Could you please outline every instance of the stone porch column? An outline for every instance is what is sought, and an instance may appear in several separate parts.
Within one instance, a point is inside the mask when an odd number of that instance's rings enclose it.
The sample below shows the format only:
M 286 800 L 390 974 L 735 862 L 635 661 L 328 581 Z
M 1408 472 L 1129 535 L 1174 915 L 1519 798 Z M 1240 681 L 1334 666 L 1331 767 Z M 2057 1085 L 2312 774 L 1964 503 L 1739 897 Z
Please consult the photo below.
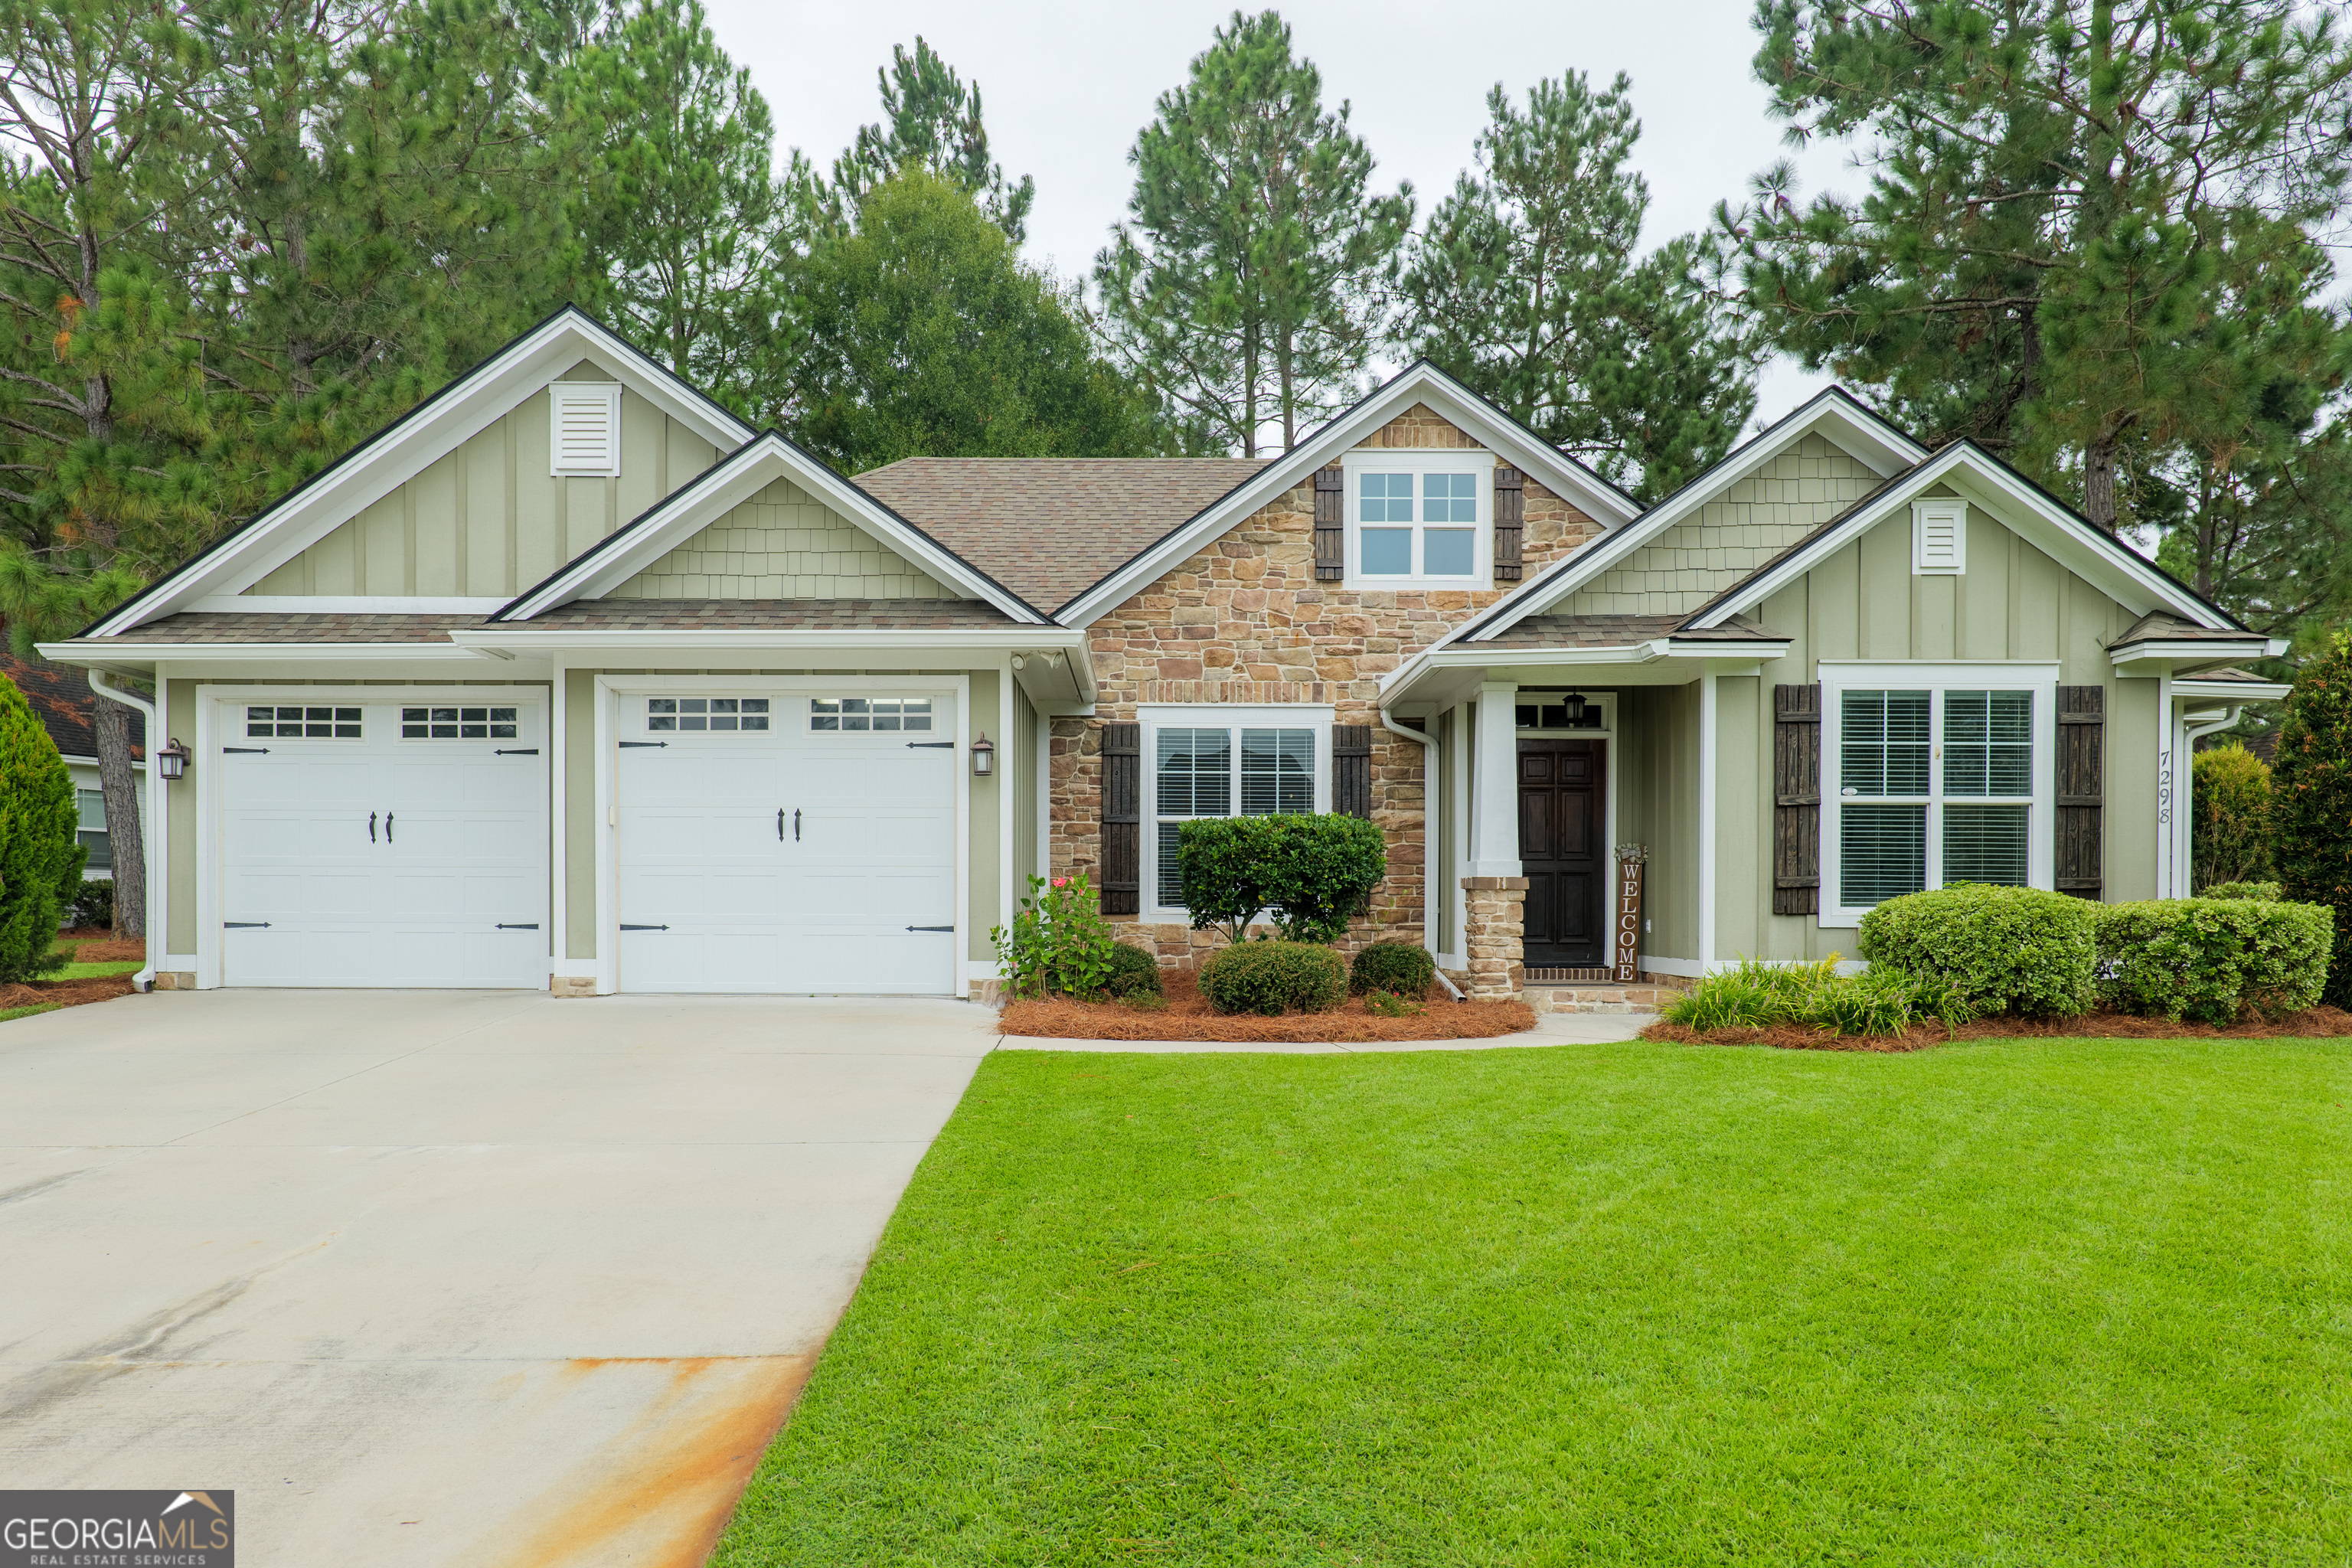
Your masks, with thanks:
M 1520 995 L 1524 975 L 1523 952 L 1524 904 L 1529 884 L 1526 877 L 1472 876 L 1462 879 L 1466 908 L 1465 934 L 1468 969 L 1467 998 L 1474 1000 L 1515 1000 Z

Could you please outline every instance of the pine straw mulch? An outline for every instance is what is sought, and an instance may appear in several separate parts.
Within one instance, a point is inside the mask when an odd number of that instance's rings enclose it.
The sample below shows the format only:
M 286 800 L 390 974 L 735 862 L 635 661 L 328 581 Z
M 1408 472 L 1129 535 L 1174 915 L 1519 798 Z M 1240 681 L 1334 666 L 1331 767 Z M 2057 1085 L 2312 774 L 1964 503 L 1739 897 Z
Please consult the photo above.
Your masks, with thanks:
M 1116 1002 L 1083 1003 L 1064 997 L 1013 1002 L 1001 1015 L 999 1033 L 1021 1037 L 1246 1043 L 1330 1043 L 1488 1038 L 1528 1030 L 1537 1023 L 1532 1008 L 1520 1002 L 1454 1002 L 1440 990 L 1422 1003 L 1417 1016 L 1390 1017 L 1369 1012 L 1361 996 L 1351 996 L 1335 1012 L 1273 1016 L 1217 1014 L 1201 994 L 1191 972 L 1162 971 L 1167 1004 L 1165 1009 L 1144 1009 Z
M 43 1005 L 73 1006 L 111 999 L 134 991 L 131 973 L 66 980 L 37 981 L 0 985 L 0 1011 Z M 73 930 L 60 933 L 60 943 L 75 946 L 73 962 L 86 963 L 145 960 L 147 948 L 143 939 L 115 940 L 107 930 Z
M 1724 1029 L 1705 1033 L 1661 1021 L 1641 1030 L 1641 1039 L 1687 1044 L 1759 1044 L 1780 1048 L 1907 1053 L 1964 1040 L 2030 1037 L 2114 1038 L 2193 1038 L 2331 1037 L 2352 1036 L 2352 1013 L 2325 1005 L 2268 1020 L 2219 1026 L 2101 1011 L 2069 1019 L 1989 1018 L 1948 1030 L 1940 1025 L 1915 1025 L 1898 1036 L 1841 1036 L 1793 1025 L 1764 1028 Z

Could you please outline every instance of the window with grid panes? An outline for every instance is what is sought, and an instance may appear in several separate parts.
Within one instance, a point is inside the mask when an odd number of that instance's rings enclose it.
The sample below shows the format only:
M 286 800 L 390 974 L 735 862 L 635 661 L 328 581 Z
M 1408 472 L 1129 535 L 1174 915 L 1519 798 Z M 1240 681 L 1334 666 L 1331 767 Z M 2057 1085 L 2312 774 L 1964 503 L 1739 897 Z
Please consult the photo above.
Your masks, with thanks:
M 1927 688 L 1842 690 L 1839 695 L 1838 907 L 1857 910 L 1910 892 L 1962 882 L 2021 886 L 2029 882 L 2034 781 L 2034 691 L 2027 689 Z
M 403 707 L 401 734 L 404 739 L 509 739 L 517 737 L 517 710 L 510 706 L 451 706 Z
M 1477 568 L 1480 514 L 1480 482 L 1477 471 L 1448 468 L 1444 458 L 1417 463 L 1414 471 L 1360 471 L 1353 475 L 1355 575 L 1360 579 L 1472 579 Z
M 730 732 L 767 731 L 770 727 L 770 699 L 704 697 L 657 697 L 646 699 L 646 728 L 649 732 Z
M 1171 726 L 1156 729 L 1152 752 L 1158 907 L 1183 908 L 1178 847 L 1181 823 L 1204 817 L 1307 814 L 1315 811 L 1318 730 L 1315 728 Z
M 354 707 L 275 705 L 254 705 L 247 708 L 247 736 L 250 738 L 362 739 L 362 709 Z

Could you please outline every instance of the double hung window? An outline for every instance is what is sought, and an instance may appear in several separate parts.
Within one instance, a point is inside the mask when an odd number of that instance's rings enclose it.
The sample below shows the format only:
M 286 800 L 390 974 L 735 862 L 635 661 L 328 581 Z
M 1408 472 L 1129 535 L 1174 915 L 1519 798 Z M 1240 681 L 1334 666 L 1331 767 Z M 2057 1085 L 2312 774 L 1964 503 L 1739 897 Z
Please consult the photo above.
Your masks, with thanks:
M 2047 886 L 2045 858 L 2036 853 L 2037 809 L 2046 807 L 2047 744 L 2042 727 L 2053 693 L 2048 686 L 1924 685 L 1847 687 L 1834 690 L 1835 750 L 1825 761 L 1834 770 L 1835 908 L 1852 913 L 1907 893 L 1959 882 Z
M 1315 709 L 1311 717 L 1202 708 L 1146 719 L 1147 789 L 1153 828 L 1145 837 L 1152 863 L 1146 875 L 1158 908 L 1173 911 L 1184 908 L 1177 847 L 1182 823 L 1203 818 L 1314 813 L 1327 795 L 1329 710 Z
M 1349 578 L 1360 585 L 1433 584 L 1467 584 L 1480 580 L 1491 506 L 1492 456 L 1480 451 L 1406 452 L 1350 454 L 1346 461 L 1351 536 L 1349 542 Z

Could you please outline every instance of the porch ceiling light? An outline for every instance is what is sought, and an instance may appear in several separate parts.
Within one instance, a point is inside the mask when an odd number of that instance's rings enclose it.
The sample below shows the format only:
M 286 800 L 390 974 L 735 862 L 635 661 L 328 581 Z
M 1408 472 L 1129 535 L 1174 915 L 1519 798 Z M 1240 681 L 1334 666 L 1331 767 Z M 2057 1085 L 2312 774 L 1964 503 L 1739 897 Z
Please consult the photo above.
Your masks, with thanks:
M 173 737 L 166 746 L 157 751 L 155 756 L 158 776 L 165 782 L 177 781 L 183 777 L 191 754 L 185 744 Z
M 973 775 L 977 777 L 992 776 L 994 746 L 982 731 L 972 742 L 970 748 Z
M 1581 727 L 1586 717 L 1586 700 L 1580 692 L 1570 691 L 1564 700 L 1567 721 L 1570 727 Z

